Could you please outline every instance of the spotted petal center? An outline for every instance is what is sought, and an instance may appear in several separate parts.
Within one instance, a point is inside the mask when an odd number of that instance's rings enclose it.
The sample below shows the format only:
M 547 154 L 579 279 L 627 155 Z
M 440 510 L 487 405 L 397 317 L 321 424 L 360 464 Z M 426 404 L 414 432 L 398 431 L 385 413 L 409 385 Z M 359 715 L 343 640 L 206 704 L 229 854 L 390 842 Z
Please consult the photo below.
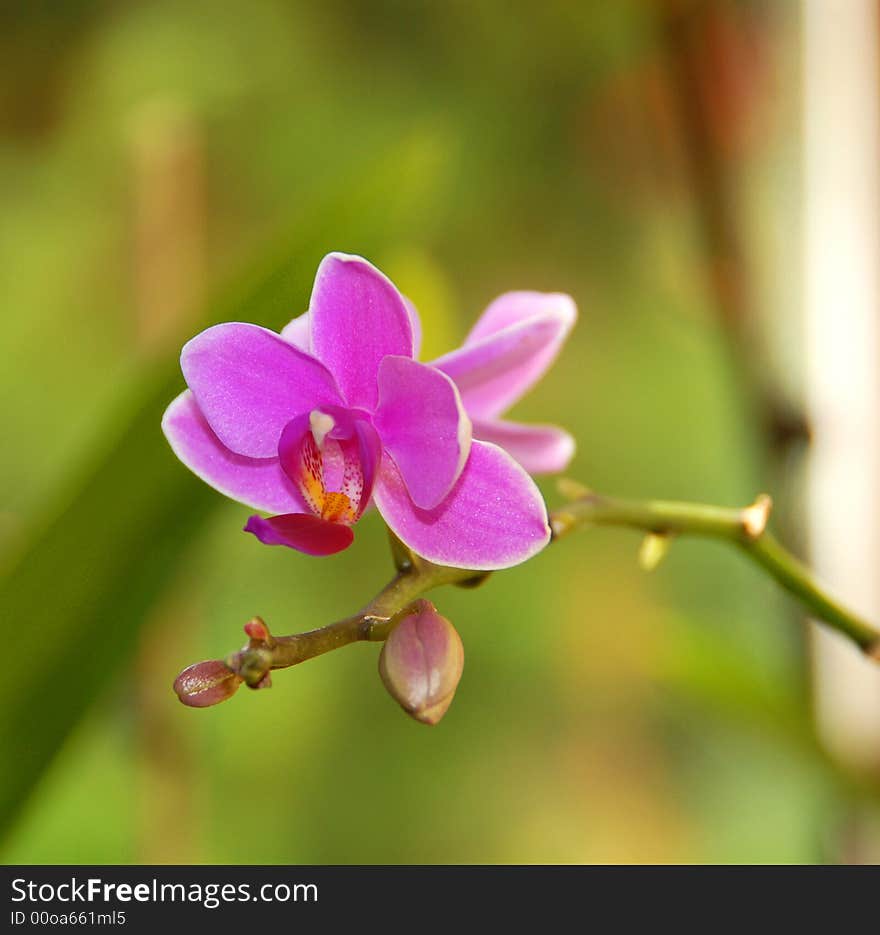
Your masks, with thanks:
M 317 409 L 293 421 L 285 428 L 279 447 L 279 453 L 284 470 L 301 492 L 308 508 L 316 516 L 333 523 L 353 525 L 363 512 L 369 498 L 373 470 L 364 464 L 370 453 L 363 443 L 362 436 L 370 427 L 342 409 L 333 413 Z

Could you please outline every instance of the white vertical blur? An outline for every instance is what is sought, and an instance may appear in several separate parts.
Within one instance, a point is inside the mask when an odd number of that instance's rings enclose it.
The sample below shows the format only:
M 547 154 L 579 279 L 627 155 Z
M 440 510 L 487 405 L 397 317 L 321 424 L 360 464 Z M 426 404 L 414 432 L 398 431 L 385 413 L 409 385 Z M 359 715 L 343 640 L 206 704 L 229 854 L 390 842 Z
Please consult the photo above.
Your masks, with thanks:
M 848 605 L 875 620 L 880 619 L 880 268 L 880 81 L 878 0 L 804 0 L 805 240 L 805 284 L 808 404 L 816 436 L 810 463 L 809 502 L 811 557 L 819 575 Z M 814 626 L 814 667 L 817 723 L 825 744 L 838 756 L 858 765 L 880 764 L 880 671 L 840 638 Z

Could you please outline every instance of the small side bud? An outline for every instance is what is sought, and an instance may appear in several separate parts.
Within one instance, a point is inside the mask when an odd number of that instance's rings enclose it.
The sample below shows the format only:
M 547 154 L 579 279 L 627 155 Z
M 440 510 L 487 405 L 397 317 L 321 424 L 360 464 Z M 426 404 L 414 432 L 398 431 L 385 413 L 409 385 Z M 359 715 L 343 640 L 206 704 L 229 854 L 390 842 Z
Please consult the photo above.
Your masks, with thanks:
M 766 494 L 760 494 L 754 503 L 742 511 L 742 526 L 747 537 L 752 540 L 758 539 L 763 533 L 768 522 L 772 505 L 772 498 Z
M 392 696 L 411 717 L 423 723 L 433 725 L 437 724 L 449 708 L 462 674 L 464 658 L 462 641 L 450 622 L 439 614 L 433 604 L 425 600 L 419 600 L 392 631 L 383 646 L 379 659 L 379 673 L 386 688 Z
M 267 645 L 257 640 L 246 646 L 226 658 L 225 665 L 251 688 L 271 686 L 271 680 L 264 682 L 272 667 L 272 659 L 271 652 Z
M 270 639 L 270 634 L 267 626 L 260 616 L 255 616 L 244 626 L 244 630 L 247 636 L 254 640 L 266 641 L 267 643 Z
M 249 688 L 254 690 L 267 689 L 272 687 L 271 673 L 267 672 L 259 682 L 254 685 L 249 685 Z
M 640 547 L 638 560 L 642 569 L 647 572 L 653 571 L 661 563 L 668 553 L 671 545 L 671 538 L 668 534 L 650 533 L 644 537 Z
M 183 704 L 192 707 L 205 707 L 214 705 L 226 700 L 234 695 L 243 680 L 220 660 L 210 660 L 191 665 L 180 673 L 174 683 L 174 690 Z

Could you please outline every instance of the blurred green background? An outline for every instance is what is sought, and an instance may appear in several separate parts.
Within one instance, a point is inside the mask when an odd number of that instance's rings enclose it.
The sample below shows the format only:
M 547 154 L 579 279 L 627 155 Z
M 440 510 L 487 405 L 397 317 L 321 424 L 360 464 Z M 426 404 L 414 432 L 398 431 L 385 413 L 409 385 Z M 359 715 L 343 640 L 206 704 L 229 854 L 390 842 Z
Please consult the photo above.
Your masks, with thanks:
M 261 546 L 240 531 L 248 510 L 210 491 L 175 460 L 158 428 L 162 408 L 183 385 L 176 361 L 180 343 L 208 323 L 239 318 L 278 327 L 305 308 L 318 259 L 331 249 L 364 254 L 389 274 L 422 311 L 427 359 L 454 346 L 492 297 L 514 287 L 570 292 L 581 319 L 558 364 L 515 415 L 567 425 L 580 444 L 569 475 L 608 493 L 746 504 L 762 488 L 775 494 L 782 529 L 797 550 L 801 478 L 796 360 L 774 352 L 797 330 L 797 283 L 778 274 L 796 258 L 799 28 L 796 3 L 580 2 L 286 2 L 282 0 L 36 1 L 0 9 L 0 285 L 3 298 L 0 385 L 5 441 L 0 467 L 0 611 L 7 653 L 0 689 L 0 857 L 6 862 L 420 862 L 817 861 L 841 859 L 852 816 L 876 815 L 880 782 L 832 763 L 813 738 L 802 632 L 795 608 L 738 555 L 714 544 L 681 542 L 652 576 L 639 571 L 633 533 L 589 530 L 475 591 L 436 591 L 435 603 L 457 626 L 466 646 L 465 675 L 449 715 L 433 730 L 406 719 L 376 677 L 377 645 L 357 645 L 276 675 L 273 687 L 204 711 L 182 708 L 170 686 L 182 666 L 236 649 L 245 620 L 260 613 L 277 634 L 312 628 L 354 611 L 388 578 L 390 564 L 379 517 L 364 519 L 352 550 L 323 561 Z M 549 503 L 560 502 L 552 480 L 541 482 Z

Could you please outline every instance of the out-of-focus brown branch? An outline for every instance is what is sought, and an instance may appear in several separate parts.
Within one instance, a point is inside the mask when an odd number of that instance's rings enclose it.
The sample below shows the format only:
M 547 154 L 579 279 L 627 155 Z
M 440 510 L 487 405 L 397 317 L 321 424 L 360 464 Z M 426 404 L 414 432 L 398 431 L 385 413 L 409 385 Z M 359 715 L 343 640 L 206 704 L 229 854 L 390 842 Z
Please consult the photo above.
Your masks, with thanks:
M 749 58 L 748 19 L 756 13 L 722 3 L 696 3 L 689 0 L 658 0 L 660 30 L 666 52 L 667 66 L 678 109 L 678 117 L 703 240 L 709 252 L 709 277 L 719 319 L 729 339 L 729 347 L 757 425 L 763 426 L 763 435 L 770 455 L 782 457 L 791 447 L 809 440 L 810 430 L 806 414 L 775 385 L 761 348 L 750 282 L 750 276 L 735 205 L 734 179 L 730 170 L 729 152 L 759 98 L 760 83 L 753 78 L 764 48 L 760 48 Z

